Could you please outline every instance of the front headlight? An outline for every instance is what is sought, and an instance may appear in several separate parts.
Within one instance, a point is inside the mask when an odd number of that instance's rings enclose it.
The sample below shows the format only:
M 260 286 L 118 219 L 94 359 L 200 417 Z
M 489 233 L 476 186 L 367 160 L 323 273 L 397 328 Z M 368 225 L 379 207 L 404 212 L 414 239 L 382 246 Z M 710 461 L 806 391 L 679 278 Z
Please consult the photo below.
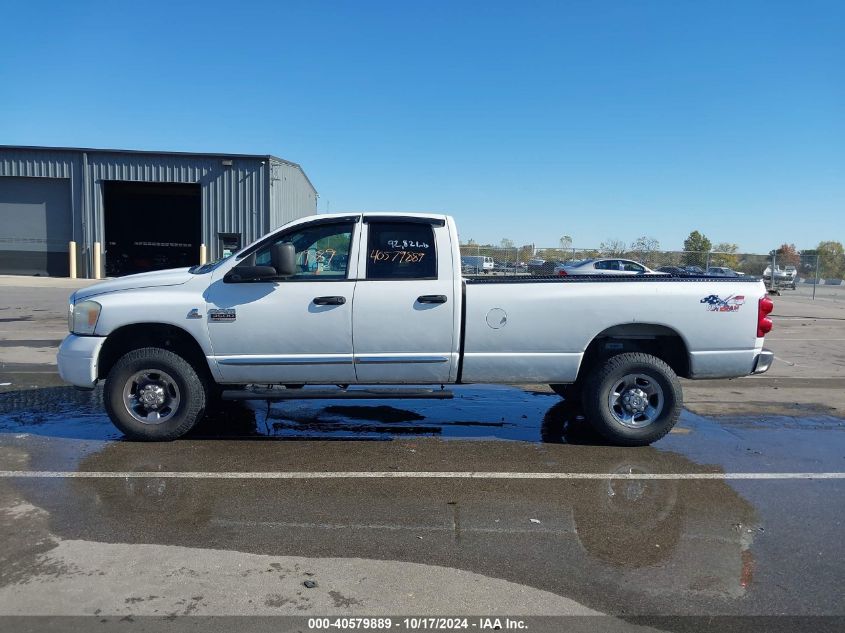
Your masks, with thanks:
M 70 331 L 75 334 L 82 335 L 93 335 L 101 310 L 101 305 L 94 301 L 82 301 L 71 305 L 72 310 L 69 316 L 70 326 Z

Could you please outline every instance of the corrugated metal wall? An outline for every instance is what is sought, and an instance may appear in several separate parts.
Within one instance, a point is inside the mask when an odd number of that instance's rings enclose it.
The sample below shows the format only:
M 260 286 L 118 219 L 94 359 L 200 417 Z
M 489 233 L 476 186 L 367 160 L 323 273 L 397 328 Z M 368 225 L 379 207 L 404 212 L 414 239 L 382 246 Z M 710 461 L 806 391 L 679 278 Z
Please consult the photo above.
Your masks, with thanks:
M 70 178 L 74 218 L 74 233 L 90 267 L 90 259 L 87 255 L 95 241 L 104 242 L 103 181 L 111 180 L 153 182 L 200 183 L 202 191 L 202 235 L 211 259 L 220 257 L 218 232 L 241 233 L 245 244 L 288 221 L 317 212 L 317 192 L 298 166 L 270 157 L 196 155 L 65 149 L 0 147 L 0 176 L 14 176 Z M 222 164 L 224 159 L 231 160 L 232 166 Z
M 6 148 L 0 148 L 0 176 L 40 177 L 59 178 L 70 178 L 74 167 L 79 158 L 78 153 L 58 150 L 40 150 L 36 151 L 24 149 Z
M 270 198 L 271 202 L 270 217 L 271 225 L 269 229 L 275 228 L 300 217 L 317 213 L 317 192 L 301 169 L 296 166 L 274 159 L 270 160 Z

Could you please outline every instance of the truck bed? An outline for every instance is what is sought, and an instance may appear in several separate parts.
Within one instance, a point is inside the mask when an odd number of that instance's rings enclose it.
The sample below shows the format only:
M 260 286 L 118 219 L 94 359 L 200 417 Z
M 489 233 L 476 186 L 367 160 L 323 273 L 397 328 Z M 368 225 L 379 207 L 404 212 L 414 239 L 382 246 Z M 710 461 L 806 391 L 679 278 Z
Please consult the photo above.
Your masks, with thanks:
M 542 276 L 525 274 L 523 275 L 505 275 L 493 276 L 489 275 L 467 276 L 462 277 L 467 284 L 515 284 L 538 283 L 601 283 L 624 282 L 659 283 L 688 282 L 707 283 L 711 282 L 720 283 L 749 283 L 762 281 L 760 277 L 750 276 L 730 277 L 683 276 L 661 275 L 596 275 Z
M 762 348 L 762 339 L 756 338 L 758 302 L 766 293 L 762 280 L 755 277 L 724 278 L 719 277 L 625 276 L 597 275 L 556 277 L 521 276 L 473 277 L 464 279 L 464 321 L 463 354 L 460 380 L 464 382 L 566 383 L 575 381 L 583 357 L 589 345 L 598 338 L 663 338 L 671 341 L 689 361 L 689 376 L 695 378 L 732 377 L 751 373 L 756 356 Z

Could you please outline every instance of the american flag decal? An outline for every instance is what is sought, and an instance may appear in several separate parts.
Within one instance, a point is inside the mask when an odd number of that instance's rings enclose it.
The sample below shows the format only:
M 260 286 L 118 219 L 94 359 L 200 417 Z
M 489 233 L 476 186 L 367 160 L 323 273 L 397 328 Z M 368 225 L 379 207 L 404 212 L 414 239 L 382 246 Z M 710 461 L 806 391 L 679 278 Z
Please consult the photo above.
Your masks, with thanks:
M 718 312 L 737 312 L 745 302 L 745 295 L 731 295 L 724 299 L 716 295 L 710 295 L 701 299 L 699 303 L 706 304 L 707 311 Z

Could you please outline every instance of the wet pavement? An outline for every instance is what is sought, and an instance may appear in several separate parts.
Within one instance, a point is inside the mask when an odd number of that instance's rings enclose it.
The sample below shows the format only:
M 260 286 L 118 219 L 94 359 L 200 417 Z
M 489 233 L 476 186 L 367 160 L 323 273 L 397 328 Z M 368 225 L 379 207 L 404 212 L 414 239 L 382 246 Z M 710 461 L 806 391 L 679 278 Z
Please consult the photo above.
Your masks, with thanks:
M 210 416 L 184 440 L 165 444 L 126 443 L 102 411 L 99 392 L 79 392 L 41 378 L 35 388 L 0 392 L 0 470 L 119 473 L 105 478 L 0 478 L 0 613 L 124 614 L 362 613 L 419 612 L 445 605 L 462 613 L 606 613 L 616 615 L 845 615 L 842 529 L 845 480 L 702 480 L 684 477 L 701 473 L 820 473 L 845 471 L 845 420 L 829 417 L 779 417 L 707 418 L 684 412 L 677 429 L 650 448 L 605 447 L 589 430 L 578 410 L 554 396 L 505 387 L 463 387 L 452 401 L 314 401 L 232 404 Z M 642 479 L 334 478 L 263 479 L 215 478 L 216 473 L 328 472 L 430 472 L 642 474 Z M 188 473 L 180 478 L 121 476 L 139 472 Z M 302 590 L 302 582 L 312 577 L 319 585 L 310 593 Z M 645 478 L 653 472 L 679 475 L 668 479 Z

